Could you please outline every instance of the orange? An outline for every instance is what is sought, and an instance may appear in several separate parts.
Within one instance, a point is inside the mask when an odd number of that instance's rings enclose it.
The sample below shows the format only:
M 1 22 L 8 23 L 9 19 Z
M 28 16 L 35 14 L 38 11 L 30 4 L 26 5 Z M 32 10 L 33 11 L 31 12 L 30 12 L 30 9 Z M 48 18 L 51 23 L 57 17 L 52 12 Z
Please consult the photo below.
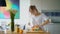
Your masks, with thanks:
M 20 34 L 23 34 L 23 30 L 20 29 Z

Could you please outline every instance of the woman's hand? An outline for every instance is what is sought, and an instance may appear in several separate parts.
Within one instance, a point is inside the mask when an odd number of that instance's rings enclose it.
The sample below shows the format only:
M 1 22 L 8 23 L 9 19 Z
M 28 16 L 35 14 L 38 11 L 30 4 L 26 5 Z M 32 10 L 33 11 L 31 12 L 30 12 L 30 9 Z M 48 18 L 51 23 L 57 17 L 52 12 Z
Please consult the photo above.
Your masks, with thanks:
M 31 28 L 39 28 L 39 25 L 35 25 Z
M 36 25 L 32 27 L 35 28 L 39 28 L 41 31 L 43 26 Z
M 45 22 L 40 25 L 41 26 L 43 26 L 49 23 L 49 20 L 46 20 Z

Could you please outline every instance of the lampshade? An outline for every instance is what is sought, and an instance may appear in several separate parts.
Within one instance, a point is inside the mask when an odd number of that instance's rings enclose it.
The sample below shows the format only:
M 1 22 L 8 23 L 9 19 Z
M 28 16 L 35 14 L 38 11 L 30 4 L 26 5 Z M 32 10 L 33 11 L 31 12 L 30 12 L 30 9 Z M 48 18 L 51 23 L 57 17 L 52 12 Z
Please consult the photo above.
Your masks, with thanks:
M 4 0 L 0 0 L 0 7 L 5 6 L 6 6 L 6 1 Z

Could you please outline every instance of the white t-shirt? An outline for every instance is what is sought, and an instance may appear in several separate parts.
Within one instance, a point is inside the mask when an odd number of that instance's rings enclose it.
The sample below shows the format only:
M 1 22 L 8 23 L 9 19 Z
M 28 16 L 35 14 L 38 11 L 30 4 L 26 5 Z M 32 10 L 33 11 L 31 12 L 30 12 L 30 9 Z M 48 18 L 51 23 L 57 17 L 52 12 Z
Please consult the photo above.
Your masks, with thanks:
M 43 23 L 47 20 L 48 20 L 48 17 L 42 13 L 41 15 L 37 16 L 32 15 L 31 19 L 32 17 L 31 21 L 34 27 L 34 25 L 39 25 Z

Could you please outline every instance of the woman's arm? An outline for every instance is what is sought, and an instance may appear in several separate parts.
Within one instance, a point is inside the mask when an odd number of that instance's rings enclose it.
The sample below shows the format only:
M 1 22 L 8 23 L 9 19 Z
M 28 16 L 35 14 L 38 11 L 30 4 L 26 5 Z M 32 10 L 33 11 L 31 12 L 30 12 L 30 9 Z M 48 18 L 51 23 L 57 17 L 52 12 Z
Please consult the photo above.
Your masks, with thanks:
M 49 20 L 46 20 L 45 22 L 40 25 L 41 26 L 43 26 L 49 23 Z

